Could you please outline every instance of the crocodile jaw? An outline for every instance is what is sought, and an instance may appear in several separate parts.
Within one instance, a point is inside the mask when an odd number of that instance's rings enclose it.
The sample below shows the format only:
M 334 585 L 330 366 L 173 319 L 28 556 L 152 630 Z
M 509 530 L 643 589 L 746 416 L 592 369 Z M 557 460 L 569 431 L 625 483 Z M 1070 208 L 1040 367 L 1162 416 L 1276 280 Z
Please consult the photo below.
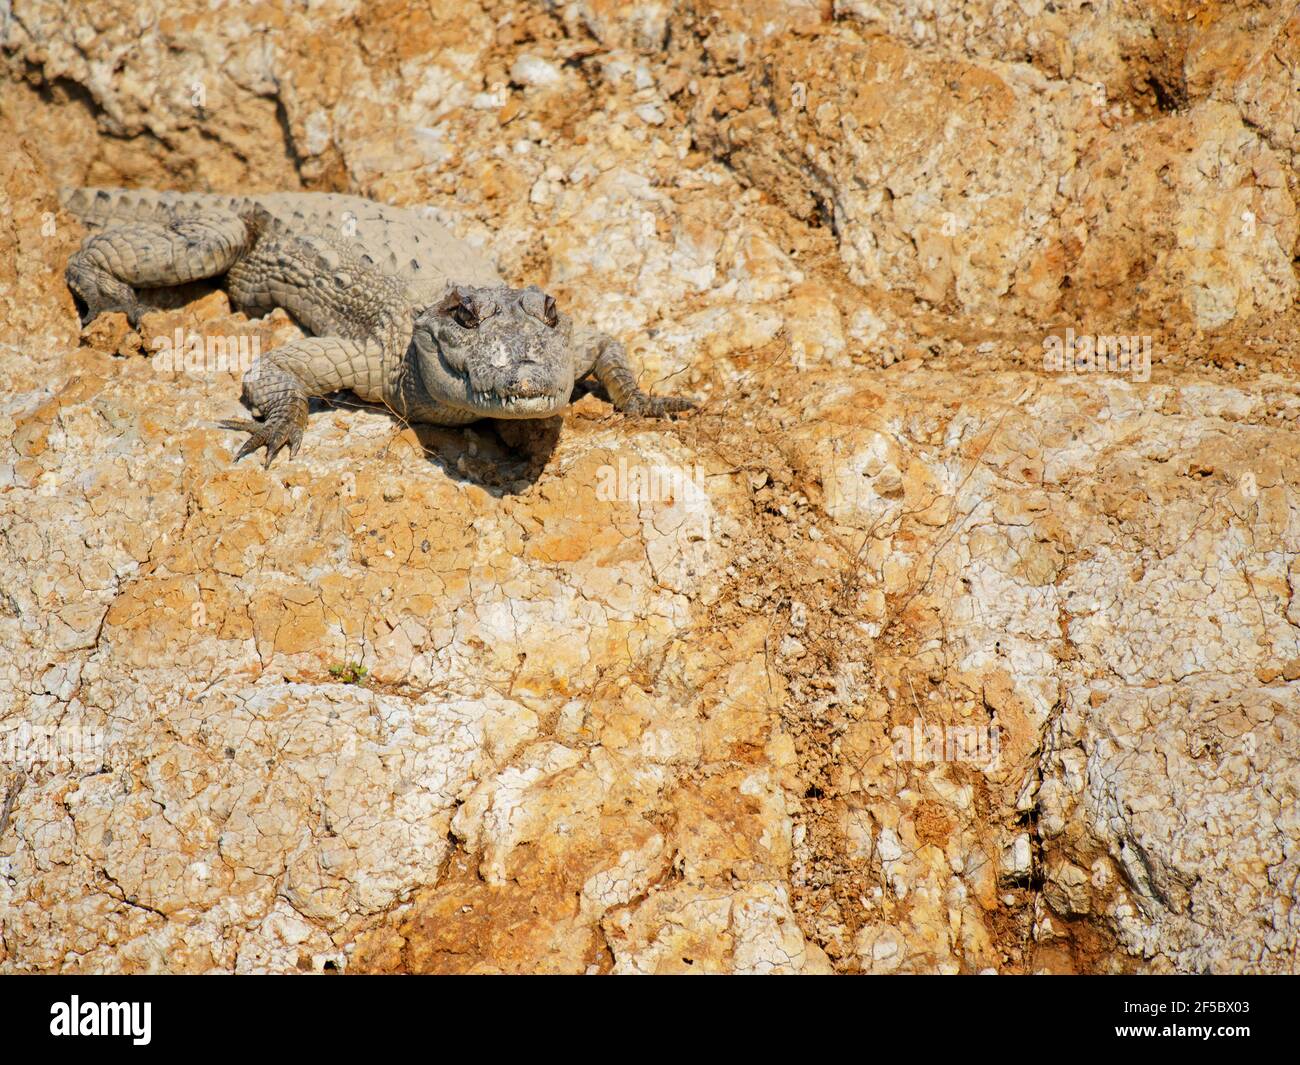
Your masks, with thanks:
M 567 406 L 567 398 L 552 395 L 536 396 L 503 396 L 493 392 L 469 393 L 468 409 L 481 413 L 485 417 L 506 418 L 531 418 L 544 417 L 559 413 Z

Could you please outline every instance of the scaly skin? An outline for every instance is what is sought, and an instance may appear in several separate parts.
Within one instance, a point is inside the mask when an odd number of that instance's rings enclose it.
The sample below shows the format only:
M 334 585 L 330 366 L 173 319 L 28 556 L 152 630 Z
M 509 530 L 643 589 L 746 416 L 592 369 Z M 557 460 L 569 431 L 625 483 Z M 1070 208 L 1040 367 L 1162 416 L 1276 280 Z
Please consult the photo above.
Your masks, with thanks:
M 508 287 L 485 260 L 427 216 L 354 197 L 299 192 L 242 197 L 83 188 L 64 193 L 64 204 L 93 231 L 66 267 L 68 284 L 84 308 L 83 325 L 104 311 L 123 311 L 135 327 L 143 311 L 136 291 L 222 276 L 235 306 L 255 315 L 283 307 L 311 335 L 259 356 L 243 380 L 243 396 L 257 420 L 224 420 L 222 426 L 251 433 L 235 460 L 265 447 L 267 466 L 283 447 L 296 454 L 306 425 L 309 398 L 349 388 L 362 399 L 385 404 L 408 421 L 457 426 L 483 418 L 526 419 L 556 416 L 569 405 L 576 382 L 590 374 L 603 385 L 617 410 L 658 418 L 692 408 L 693 400 L 649 396 L 638 387 L 622 345 L 612 338 L 574 325 L 540 289 Z

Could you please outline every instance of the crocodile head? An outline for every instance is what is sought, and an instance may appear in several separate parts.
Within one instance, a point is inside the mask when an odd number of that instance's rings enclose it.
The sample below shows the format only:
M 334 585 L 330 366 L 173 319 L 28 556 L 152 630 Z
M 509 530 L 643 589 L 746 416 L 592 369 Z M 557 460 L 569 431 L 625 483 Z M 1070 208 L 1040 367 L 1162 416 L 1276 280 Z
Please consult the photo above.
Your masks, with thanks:
M 413 335 L 422 380 L 431 397 L 439 402 L 489 418 L 538 418 L 557 413 L 569 403 L 574 384 L 571 319 L 557 311 L 554 300 L 534 285 L 527 288 L 453 286 L 441 301 L 428 307 L 416 316 Z

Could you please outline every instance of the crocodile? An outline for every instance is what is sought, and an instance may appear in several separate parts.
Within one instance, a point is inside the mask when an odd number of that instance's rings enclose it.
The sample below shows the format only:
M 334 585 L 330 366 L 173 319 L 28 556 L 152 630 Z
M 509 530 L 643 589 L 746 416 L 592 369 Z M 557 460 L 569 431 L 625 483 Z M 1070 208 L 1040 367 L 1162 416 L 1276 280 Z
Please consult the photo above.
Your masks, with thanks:
M 576 323 L 539 286 L 512 287 L 483 255 L 424 212 L 343 194 L 278 192 L 245 196 L 99 188 L 63 189 L 60 200 L 90 231 L 67 265 L 66 278 L 85 326 L 102 312 L 121 311 L 135 328 L 146 308 L 139 292 L 220 277 L 235 307 L 255 317 L 282 307 L 309 335 L 260 354 L 243 377 L 242 397 L 253 418 L 222 420 L 218 425 L 250 434 L 233 458 L 237 461 L 264 448 L 267 467 L 286 446 L 291 459 L 301 447 L 311 398 L 347 389 L 363 400 L 383 404 L 407 422 L 457 427 L 481 419 L 536 419 L 557 416 L 571 403 L 578 381 L 595 378 L 619 412 L 654 417 L 674 415 L 697 405 L 691 399 L 647 394 L 639 388 L 622 342 Z

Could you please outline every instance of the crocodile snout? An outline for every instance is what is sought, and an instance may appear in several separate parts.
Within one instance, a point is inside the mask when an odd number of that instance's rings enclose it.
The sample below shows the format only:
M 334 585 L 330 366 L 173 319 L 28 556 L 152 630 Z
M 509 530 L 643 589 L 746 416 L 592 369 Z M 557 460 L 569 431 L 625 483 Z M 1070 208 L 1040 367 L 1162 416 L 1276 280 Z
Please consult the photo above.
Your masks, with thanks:
M 507 394 L 523 398 L 533 398 L 549 395 L 553 391 L 541 364 L 529 363 L 521 366 L 512 374 L 507 390 Z

